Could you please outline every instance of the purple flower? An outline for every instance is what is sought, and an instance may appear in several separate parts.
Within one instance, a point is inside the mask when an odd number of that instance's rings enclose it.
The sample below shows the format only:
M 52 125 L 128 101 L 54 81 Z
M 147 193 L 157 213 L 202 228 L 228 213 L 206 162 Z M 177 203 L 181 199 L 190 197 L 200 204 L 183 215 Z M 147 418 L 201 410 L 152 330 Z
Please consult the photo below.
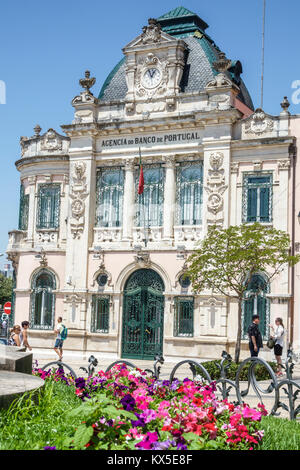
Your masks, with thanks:
M 45 445 L 44 450 L 56 450 L 56 446 L 46 446 Z
M 177 444 L 177 450 L 187 450 L 187 446 L 184 444 L 180 442 Z
M 85 383 L 86 383 L 84 378 L 82 377 L 80 377 L 75 380 L 75 384 L 76 388 L 82 389 L 85 388 Z
M 146 423 L 144 418 L 142 417 L 137 413 L 135 413 L 138 419 L 136 420 L 131 420 L 131 423 L 133 427 L 144 427 Z
M 132 411 L 134 409 L 135 405 L 135 399 L 131 396 L 133 395 L 127 394 L 120 401 L 123 406 L 124 410 L 128 411 Z
M 152 447 L 153 450 L 165 450 L 172 446 L 173 442 L 169 440 L 165 440 L 167 441 L 159 442 L 155 442 Z

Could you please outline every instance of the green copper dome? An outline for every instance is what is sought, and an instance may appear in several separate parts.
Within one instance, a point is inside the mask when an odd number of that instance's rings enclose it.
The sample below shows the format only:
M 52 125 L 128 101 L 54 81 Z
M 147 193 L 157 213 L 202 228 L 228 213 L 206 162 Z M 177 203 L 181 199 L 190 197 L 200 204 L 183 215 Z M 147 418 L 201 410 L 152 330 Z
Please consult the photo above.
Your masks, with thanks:
M 206 32 L 208 25 L 198 15 L 183 7 L 178 7 L 157 18 L 164 32 L 176 38 L 184 40 L 188 47 L 188 52 L 181 82 L 181 92 L 186 93 L 195 92 L 204 90 L 207 83 L 214 78 L 217 73 L 212 64 L 218 59 L 219 48 Z M 124 100 L 127 90 L 125 71 L 126 66 L 124 57 L 115 67 L 108 76 L 103 85 L 99 95 L 100 101 L 107 101 Z M 242 72 L 242 66 L 239 60 L 231 63 L 231 66 L 227 73 L 230 79 L 239 86 L 240 90 L 238 97 L 240 101 L 253 110 L 253 104 L 249 93 L 243 81 L 240 76 Z

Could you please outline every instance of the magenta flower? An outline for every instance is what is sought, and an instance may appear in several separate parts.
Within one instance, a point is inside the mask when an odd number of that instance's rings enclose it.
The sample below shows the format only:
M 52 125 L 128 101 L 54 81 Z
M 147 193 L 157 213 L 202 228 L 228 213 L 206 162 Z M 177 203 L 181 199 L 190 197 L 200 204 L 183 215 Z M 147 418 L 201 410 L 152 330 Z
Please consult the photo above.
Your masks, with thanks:
M 158 440 L 158 434 L 155 432 L 148 432 L 142 441 L 136 444 L 135 447 L 148 450 L 153 448 L 154 442 L 155 444 Z

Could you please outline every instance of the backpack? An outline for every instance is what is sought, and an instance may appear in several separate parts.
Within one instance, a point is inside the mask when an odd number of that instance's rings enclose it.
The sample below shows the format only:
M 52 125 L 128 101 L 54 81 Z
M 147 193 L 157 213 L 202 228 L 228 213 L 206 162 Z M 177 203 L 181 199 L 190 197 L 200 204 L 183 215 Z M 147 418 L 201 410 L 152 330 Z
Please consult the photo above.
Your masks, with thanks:
M 67 338 L 68 334 L 68 329 L 63 325 L 62 324 L 62 329 L 60 334 L 61 338 L 61 340 L 65 340 Z

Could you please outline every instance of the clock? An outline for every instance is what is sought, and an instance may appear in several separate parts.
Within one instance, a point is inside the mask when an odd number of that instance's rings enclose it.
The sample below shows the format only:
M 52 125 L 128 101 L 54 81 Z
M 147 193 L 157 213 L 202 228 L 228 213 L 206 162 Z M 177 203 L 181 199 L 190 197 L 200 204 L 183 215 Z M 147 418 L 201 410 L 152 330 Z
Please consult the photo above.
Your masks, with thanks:
M 142 83 L 145 88 L 150 88 L 150 89 L 154 88 L 160 84 L 162 78 L 162 74 L 161 71 L 157 68 L 148 68 L 143 75 L 142 79 Z

